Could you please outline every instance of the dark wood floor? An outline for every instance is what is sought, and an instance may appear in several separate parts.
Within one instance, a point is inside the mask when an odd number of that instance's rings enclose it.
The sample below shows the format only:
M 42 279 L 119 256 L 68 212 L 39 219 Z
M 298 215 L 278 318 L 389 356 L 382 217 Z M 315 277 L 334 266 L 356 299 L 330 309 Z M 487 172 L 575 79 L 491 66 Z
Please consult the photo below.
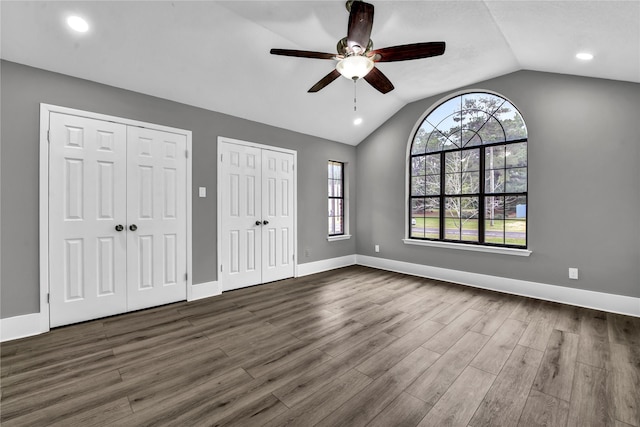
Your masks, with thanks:
M 232 292 L 191 303 L 182 303 L 56 329 L 47 334 L 1 344 L 1 418 L 2 426 L 189 425 L 410 426 L 640 426 L 640 319 L 491 292 L 361 267 L 351 267 Z

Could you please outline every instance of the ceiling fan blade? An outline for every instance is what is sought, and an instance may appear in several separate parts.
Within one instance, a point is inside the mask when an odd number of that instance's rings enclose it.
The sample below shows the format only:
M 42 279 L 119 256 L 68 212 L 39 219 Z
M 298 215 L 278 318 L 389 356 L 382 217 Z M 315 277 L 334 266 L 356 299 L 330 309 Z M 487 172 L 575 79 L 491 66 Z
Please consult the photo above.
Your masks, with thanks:
M 445 42 L 426 42 L 389 47 L 373 50 L 368 55 L 376 62 L 389 62 L 409 60 L 418 59 L 442 55 L 445 51 Z
M 310 93 L 314 93 L 319 91 L 328 85 L 340 76 L 340 73 L 336 70 L 334 69 L 328 74 L 324 77 L 312 87 L 307 91 Z
M 375 67 L 368 73 L 363 78 L 376 89 L 382 93 L 385 94 L 393 90 L 394 88 L 393 84 L 390 81 L 380 70 Z
M 271 49 L 269 53 L 276 55 L 288 56 L 309 58 L 320 59 L 335 59 L 336 54 L 318 52 L 310 51 L 297 50 L 287 49 Z
M 373 24 L 374 6 L 363 1 L 353 1 L 351 6 L 348 25 L 347 46 L 357 53 L 364 52 L 368 45 Z

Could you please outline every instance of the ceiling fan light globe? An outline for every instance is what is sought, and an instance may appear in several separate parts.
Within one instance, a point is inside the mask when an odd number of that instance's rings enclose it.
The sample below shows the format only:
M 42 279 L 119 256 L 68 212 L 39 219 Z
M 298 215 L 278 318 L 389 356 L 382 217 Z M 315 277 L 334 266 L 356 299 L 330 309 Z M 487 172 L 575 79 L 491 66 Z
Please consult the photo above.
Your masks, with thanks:
M 364 77 L 370 72 L 374 65 L 372 60 L 365 56 L 357 55 L 352 55 L 340 60 L 336 66 L 336 70 L 343 76 L 349 79 L 358 79 Z

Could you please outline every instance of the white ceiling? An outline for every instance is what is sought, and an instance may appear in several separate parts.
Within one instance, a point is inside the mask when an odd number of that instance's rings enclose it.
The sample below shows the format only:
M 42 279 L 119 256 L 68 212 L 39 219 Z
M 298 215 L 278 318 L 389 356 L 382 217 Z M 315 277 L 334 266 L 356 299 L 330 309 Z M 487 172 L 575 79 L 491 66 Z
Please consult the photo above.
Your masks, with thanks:
M 517 70 L 526 69 L 636 82 L 640 83 L 640 1 L 376 1 L 372 38 L 375 48 L 418 42 L 446 41 L 447 47 L 444 56 L 404 62 L 377 64 L 394 84 L 396 89 L 384 96 L 362 81 L 357 84 L 357 112 L 353 111 L 354 83 L 342 77 L 315 95 L 306 91 L 334 68 L 334 61 L 269 55 L 270 47 L 335 52 L 336 42 L 346 35 L 348 15 L 343 0 L 311 1 L 141 1 L 1 2 L 1 57 L 7 60 L 152 95 L 352 145 L 357 144 L 407 103 Z M 75 34 L 65 26 L 66 16 L 73 13 L 83 16 L 92 25 L 89 33 Z M 596 55 L 592 62 L 576 60 L 575 53 L 585 50 Z M 363 117 L 363 124 L 354 126 L 354 117 Z

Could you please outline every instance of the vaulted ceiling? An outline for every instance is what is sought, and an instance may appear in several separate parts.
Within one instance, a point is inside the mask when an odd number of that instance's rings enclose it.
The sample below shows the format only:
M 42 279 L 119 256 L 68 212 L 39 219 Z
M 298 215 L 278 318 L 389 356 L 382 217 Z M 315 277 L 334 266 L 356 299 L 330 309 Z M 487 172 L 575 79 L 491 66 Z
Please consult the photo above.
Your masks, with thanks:
M 346 35 L 348 16 L 344 0 L 317 1 L 143 1 L 1 2 L 1 55 L 3 59 L 127 89 L 353 145 L 361 141 L 407 103 L 517 70 L 525 69 L 636 82 L 640 83 L 640 1 L 370 1 L 376 7 L 371 39 L 375 48 L 418 42 L 445 41 L 448 48 L 443 56 L 412 61 L 377 64 L 396 88 L 384 96 L 363 81 L 356 83 L 357 109 L 354 113 L 354 82 L 342 77 L 318 93 L 311 94 L 306 91 L 335 67 L 335 61 L 269 55 L 270 48 L 300 49 L 334 53 L 337 41 Z M 90 30 L 84 34 L 74 33 L 64 23 L 69 14 L 81 15 L 90 23 Z M 587 62 L 575 58 L 579 51 L 591 52 L 595 58 Z M 355 117 L 362 117 L 362 125 L 353 125 Z

